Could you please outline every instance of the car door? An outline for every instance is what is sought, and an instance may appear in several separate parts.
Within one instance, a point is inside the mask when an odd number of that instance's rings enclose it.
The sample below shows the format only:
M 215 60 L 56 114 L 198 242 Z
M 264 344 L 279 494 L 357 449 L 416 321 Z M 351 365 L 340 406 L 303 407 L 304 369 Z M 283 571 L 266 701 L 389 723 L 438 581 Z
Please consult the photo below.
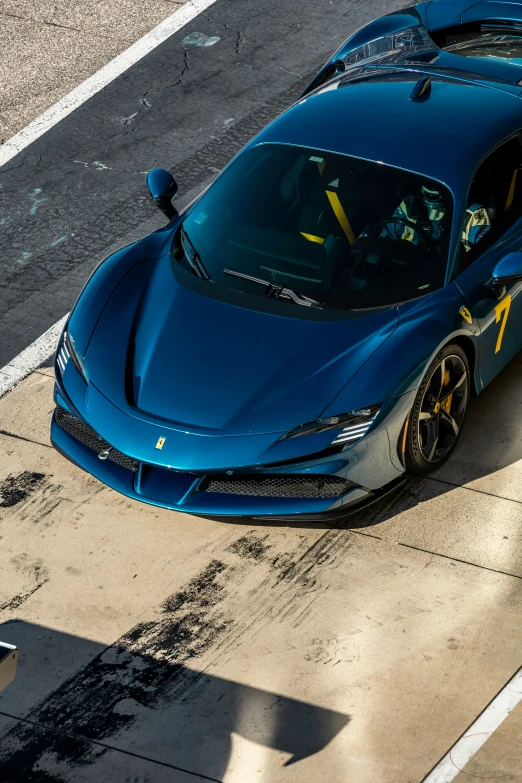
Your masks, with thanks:
M 484 388 L 522 348 L 522 282 L 515 282 L 505 287 L 500 298 L 495 295 L 492 285 L 493 272 L 497 263 L 509 253 L 522 251 L 522 139 L 518 134 L 492 152 L 479 167 L 470 186 L 466 216 L 463 227 L 459 273 L 455 281 L 464 297 L 469 313 L 480 330 L 479 374 Z

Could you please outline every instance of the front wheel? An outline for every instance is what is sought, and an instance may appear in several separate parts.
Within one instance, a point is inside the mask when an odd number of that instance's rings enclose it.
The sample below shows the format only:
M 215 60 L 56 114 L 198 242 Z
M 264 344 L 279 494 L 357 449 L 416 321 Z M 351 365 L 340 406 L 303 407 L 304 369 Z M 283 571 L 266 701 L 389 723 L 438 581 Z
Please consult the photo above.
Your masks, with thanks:
M 430 365 L 419 388 L 410 417 L 406 438 L 406 467 L 413 472 L 426 474 L 441 466 L 449 457 L 455 446 L 462 429 L 469 402 L 470 392 L 470 374 L 469 365 L 465 352 L 456 344 L 450 344 L 442 349 Z

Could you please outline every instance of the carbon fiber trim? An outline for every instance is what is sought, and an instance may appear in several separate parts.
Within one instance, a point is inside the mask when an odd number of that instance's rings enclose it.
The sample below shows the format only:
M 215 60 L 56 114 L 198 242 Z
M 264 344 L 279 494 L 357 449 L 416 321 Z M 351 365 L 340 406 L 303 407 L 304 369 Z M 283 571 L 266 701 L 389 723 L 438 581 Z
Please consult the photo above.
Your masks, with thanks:
M 210 477 L 206 492 L 259 497 L 263 497 L 323 499 L 336 498 L 348 491 L 354 485 L 350 482 L 338 477 L 318 474 L 312 475 L 260 475 L 245 474 L 229 476 L 223 475 Z
M 136 472 L 140 463 L 115 449 L 106 441 L 102 438 L 88 425 L 78 419 L 60 406 L 56 406 L 55 413 L 55 421 L 66 433 L 97 453 L 108 451 L 108 459 L 131 471 Z

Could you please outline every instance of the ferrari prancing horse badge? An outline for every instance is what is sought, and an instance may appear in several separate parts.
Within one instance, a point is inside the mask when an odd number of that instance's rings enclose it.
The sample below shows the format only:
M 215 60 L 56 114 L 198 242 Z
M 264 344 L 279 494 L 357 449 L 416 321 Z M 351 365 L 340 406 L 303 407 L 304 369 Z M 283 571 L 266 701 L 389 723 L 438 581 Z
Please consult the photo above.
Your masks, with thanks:
M 163 448 L 165 441 L 166 443 L 166 438 L 164 437 L 160 437 L 157 442 L 155 448 L 160 450 Z
M 472 324 L 473 320 L 470 312 L 467 307 L 463 306 L 462 306 L 459 311 L 460 315 L 470 324 Z

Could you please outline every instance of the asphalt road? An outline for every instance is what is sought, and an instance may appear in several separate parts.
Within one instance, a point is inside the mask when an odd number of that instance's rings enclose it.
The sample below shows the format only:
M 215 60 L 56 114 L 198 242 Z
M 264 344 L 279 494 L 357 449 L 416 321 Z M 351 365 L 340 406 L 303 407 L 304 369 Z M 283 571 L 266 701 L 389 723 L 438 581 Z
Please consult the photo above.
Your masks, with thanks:
M 183 0 L 73 0 L 0 0 L 0 145 L 71 90 L 183 4 Z
M 357 0 L 342 3 L 312 0 L 220 0 L 66 118 L 0 170 L 0 367 L 9 361 L 69 310 L 91 269 L 113 249 L 161 225 L 162 218 L 148 198 L 144 184 L 145 173 L 155 165 L 171 169 L 180 183 L 179 204 L 200 190 L 256 132 L 290 104 L 326 59 L 353 31 L 376 16 L 404 5 L 400 0 L 386 4 Z M 220 38 L 213 46 L 200 47 L 184 43 L 185 38 L 196 32 Z

